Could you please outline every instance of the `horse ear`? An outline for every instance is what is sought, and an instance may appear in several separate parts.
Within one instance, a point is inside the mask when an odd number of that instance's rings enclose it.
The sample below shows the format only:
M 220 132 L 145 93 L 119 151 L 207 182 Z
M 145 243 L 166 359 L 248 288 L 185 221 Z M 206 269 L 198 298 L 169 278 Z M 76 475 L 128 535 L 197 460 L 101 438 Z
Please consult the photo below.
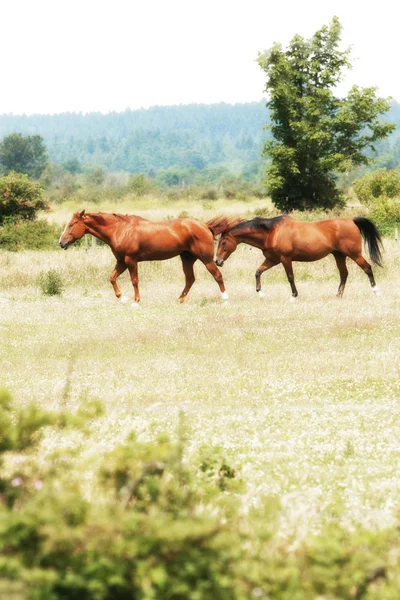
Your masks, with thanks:
M 81 211 L 79 215 L 80 217 L 84 217 L 83 216 L 85 213 L 85 209 Z

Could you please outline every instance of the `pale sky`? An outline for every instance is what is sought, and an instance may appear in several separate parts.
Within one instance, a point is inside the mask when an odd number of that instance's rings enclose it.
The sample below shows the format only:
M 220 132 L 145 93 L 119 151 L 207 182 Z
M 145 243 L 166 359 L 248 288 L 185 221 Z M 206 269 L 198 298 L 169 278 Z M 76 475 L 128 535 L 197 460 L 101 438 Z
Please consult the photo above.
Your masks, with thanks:
M 353 69 L 346 78 L 343 91 L 355 83 L 361 86 L 378 86 L 380 96 L 391 96 L 400 101 L 399 46 L 400 1 L 384 0 L 375 3 L 357 0 L 336 0 L 332 3 L 321 0 L 96 0 L 1 0 L 0 5 L 0 41 L 1 71 L 0 114 L 118 111 L 158 105 L 225 102 L 230 103 L 257 101 L 264 96 L 265 77 L 255 61 L 259 52 L 269 48 L 276 41 L 285 45 L 297 33 L 307 38 L 337 15 L 343 27 L 342 47 L 352 46 Z

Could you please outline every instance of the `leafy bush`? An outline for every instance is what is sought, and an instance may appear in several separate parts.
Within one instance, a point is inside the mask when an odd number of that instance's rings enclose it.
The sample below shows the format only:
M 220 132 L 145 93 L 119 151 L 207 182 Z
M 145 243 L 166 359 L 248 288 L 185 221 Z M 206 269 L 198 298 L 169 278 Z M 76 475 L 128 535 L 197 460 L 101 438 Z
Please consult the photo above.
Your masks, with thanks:
M 362 530 L 346 531 L 336 523 L 326 526 L 318 536 L 293 547 L 274 537 L 278 504 L 275 498 L 267 498 L 262 508 L 243 511 L 238 496 L 242 482 L 220 449 L 203 447 L 198 455 L 189 459 L 184 454 L 186 437 L 182 425 L 176 443 L 164 434 L 149 442 L 139 442 L 133 434 L 103 457 L 101 466 L 91 479 L 92 499 L 83 488 L 82 470 L 73 469 L 73 454 L 68 454 L 66 443 L 61 443 L 62 451 L 35 459 L 45 428 L 52 427 L 51 437 L 62 436 L 65 429 L 79 428 L 83 435 L 91 433 L 91 423 L 102 414 L 98 403 L 74 414 L 43 411 L 33 406 L 23 408 L 14 406 L 8 393 L 0 390 L 0 587 L 1 597 L 22 600 L 157 600 L 165 597 L 174 600 L 245 600 L 252 598 L 275 600 L 308 600 L 312 598 L 335 600 L 388 600 L 400 597 L 400 547 L 398 529 L 370 532 Z
M 396 170 L 389 170 L 383 169 L 374 172 L 368 173 L 353 183 L 353 187 L 360 202 L 368 206 L 378 206 L 384 199 L 400 197 L 400 173 Z
M 64 284 L 61 276 L 59 272 L 54 269 L 50 269 L 50 270 L 40 275 L 38 280 L 40 288 L 43 294 L 48 296 L 61 295 L 64 288 Z
M 6 250 L 12 251 L 23 250 L 42 250 L 55 249 L 60 235 L 60 229 L 57 225 L 48 223 L 46 220 L 42 219 L 35 221 L 17 221 L 14 219 L 5 219 L 3 223 L 0 227 L 0 248 Z
M 202 471 L 185 464 L 182 459 L 182 442 L 172 443 L 165 435 L 149 443 L 139 443 L 132 434 L 125 443 L 106 455 L 99 473 L 97 485 L 102 497 L 100 502 L 96 493 L 92 502 L 85 499 L 79 472 L 75 475 L 68 460 L 45 472 L 42 463 L 39 480 L 29 476 L 25 460 L 11 461 L 15 468 L 0 470 L 0 582 L 15 587 L 15 580 L 24 583 L 25 598 L 55 599 L 120 600 L 170 598 L 194 600 L 243 598 L 241 582 L 235 577 L 234 568 L 242 552 L 239 533 L 229 522 L 235 511 L 235 504 L 224 502 L 219 487 L 201 476 Z M 61 426 L 93 417 L 93 413 L 72 417 L 52 415 L 31 409 L 23 411 L 12 405 L 9 395 L 4 395 L 0 405 L 0 459 L 5 452 L 18 453 L 37 444 L 40 432 L 45 425 Z M 227 482 L 224 488 L 228 489 L 235 472 L 223 461 Z
M 151 183 L 144 174 L 131 174 L 128 183 L 128 187 L 134 194 L 138 196 L 142 196 L 152 191 L 153 187 Z
M 215 201 L 218 199 L 218 194 L 215 188 L 206 188 L 201 194 L 201 199 Z
M 38 183 L 28 179 L 29 176 L 14 172 L 10 172 L 7 176 L 0 177 L 0 225 L 6 217 L 12 217 L 16 219 L 29 220 L 35 219 L 39 210 L 49 210 L 49 206 L 42 196 L 43 191 Z

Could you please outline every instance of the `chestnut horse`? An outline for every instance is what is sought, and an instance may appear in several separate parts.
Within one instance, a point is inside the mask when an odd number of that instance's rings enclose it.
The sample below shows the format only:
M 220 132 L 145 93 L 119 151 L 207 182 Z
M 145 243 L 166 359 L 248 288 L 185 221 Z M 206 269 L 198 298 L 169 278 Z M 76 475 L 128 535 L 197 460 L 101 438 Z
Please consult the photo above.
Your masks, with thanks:
M 221 233 L 216 256 L 216 264 L 221 267 L 225 261 L 236 248 L 239 243 L 247 243 L 262 250 L 265 259 L 256 272 L 256 291 L 263 297 L 260 278 L 262 273 L 281 263 L 284 268 L 291 287 L 293 299 L 298 296 L 294 280 L 292 261 L 306 262 L 320 260 L 329 254 L 333 254 L 340 274 L 340 283 L 337 296 L 342 297 L 348 274 L 346 259 L 348 257 L 355 261 L 367 275 L 374 292 L 378 292 L 371 266 L 362 256 L 362 236 L 368 246 L 370 256 L 374 263 L 381 266 L 381 237 L 375 225 L 369 220 L 363 217 L 330 219 L 317 222 L 300 222 L 286 215 L 272 218 L 256 218 L 250 221 L 220 217 L 218 222 L 214 220 L 214 235 Z
M 58 242 L 62 249 L 66 249 L 85 234 L 91 234 L 109 245 L 117 261 L 110 278 L 115 294 L 124 303 L 128 300 L 122 295 L 117 283 L 117 277 L 128 268 L 134 289 L 134 307 L 140 303 L 138 283 L 138 261 L 164 260 L 180 255 L 186 281 L 185 286 L 179 298 L 180 303 L 184 301 L 195 280 L 193 266 L 198 258 L 212 275 L 220 288 L 223 300 L 228 300 L 222 276 L 213 259 L 214 251 L 214 235 L 211 221 L 206 225 L 191 219 L 177 219 L 161 222 L 152 222 L 138 216 L 102 213 L 87 213 L 83 210 L 74 214 L 66 226 Z

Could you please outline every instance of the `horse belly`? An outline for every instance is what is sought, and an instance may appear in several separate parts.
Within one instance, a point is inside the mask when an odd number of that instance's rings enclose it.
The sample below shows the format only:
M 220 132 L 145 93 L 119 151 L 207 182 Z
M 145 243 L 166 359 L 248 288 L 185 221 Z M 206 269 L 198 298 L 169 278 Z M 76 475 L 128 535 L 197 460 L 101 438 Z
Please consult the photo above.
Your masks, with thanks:
M 138 260 L 142 261 L 149 260 L 166 260 L 172 258 L 181 254 L 188 249 L 188 244 L 184 241 L 175 239 L 167 240 L 155 240 L 148 241 L 144 244 L 140 244 L 138 252 Z
M 325 241 L 327 240 L 313 240 L 313 242 L 304 242 L 304 241 L 300 244 L 293 247 L 292 260 L 294 261 L 307 262 L 311 262 L 319 260 L 325 257 L 332 252 L 332 246 Z

